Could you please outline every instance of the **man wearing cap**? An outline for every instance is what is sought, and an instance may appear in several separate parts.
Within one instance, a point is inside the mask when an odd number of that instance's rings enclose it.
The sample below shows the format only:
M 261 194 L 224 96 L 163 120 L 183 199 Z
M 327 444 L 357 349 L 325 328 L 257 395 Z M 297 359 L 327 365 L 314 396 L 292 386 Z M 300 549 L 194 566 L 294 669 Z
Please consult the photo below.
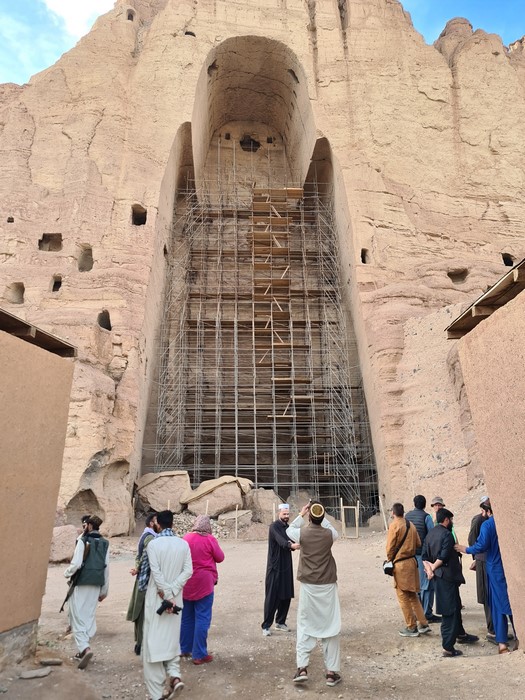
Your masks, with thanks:
M 499 544 L 495 521 L 493 515 L 492 507 L 488 501 L 482 505 L 489 517 L 482 523 L 479 535 L 474 545 L 467 547 L 460 545 L 455 546 L 456 551 L 471 554 L 486 553 L 486 566 L 492 619 L 495 631 L 495 641 L 499 644 L 499 654 L 508 653 L 510 650 L 508 646 L 508 617 L 515 632 L 512 611 L 508 594 L 507 586 Z M 514 650 L 518 649 L 519 644 L 516 636 Z
M 486 640 L 496 644 L 495 637 L 494 626 L 492 621 L 490 604 L 488 598 L 488 584 L 486 568 L 486 552 L 480 552 L 473 555 L 474 561 L 471 567 L 475 569 L 476 577 L 477 601 L 484 606 L 484 608 L 487 630 Z M 470 547 L 474 545 L 480 533 L 481 526 L 489 516 L 487 510 L 484 506 L 490 506 L 489 496 L 485 495 L 480 498 L 480 513 L 472 518 L 470 531 L 468 537 L 468 543 Z
M 339 637 L 341 625 L 340 609 L 337 586 L 337 567 L 331 551 L 333 543 L 338 534 L 325 516 L 325 509 L 320 502 L 311 502 L 303 507 L 299 515 L 291 524 L 287 532 L 289 538 L 301 546 L 297 577 L 301 584 L 301 591 L 297 615 L 297 638 L 296 643 L 297 671 L 293 680 L 297 683 L 308 682 L 308 667 L 310 654 L 317 644 L 317 640 L 321 639 L 326 670 L 326 685 L 334 686 L 341 682 L 340 669 L 340 652 Z M 308 525 L 305 518 L 308 514 L 309 520 Z
M 293 569 L 291 551 L 300 548 L 298 544 L 292 543 L 287 536 L 287 532 L 289 517 L 289 506 L 286 502 L 279 505 L 278 518 L 270 525 L 268 541 L 268 553 L 265 586 L 264 617 L 262 624 L 263 636 L 271 636 L 271 627 L 275 619 L 277 629 L 284 631 L 289 631 L 286 621 L 291 601 L 294 596 Z
M 459 586 L 465 583 L 462 571 L 460 558 L 454 547 L 455 543 L 452 533 L 453 513 L 443 507 L 437 509 L 436 518 L 437 524 L 427 535 L 423 548 L 422 557 L 427 575 L 434 580 L 437 613 L 442 615 L 441 630 L 443 653 L 444 657 L 462 656 L 462 652 L 454 647 L 455 642 L 469 644 L 478 641 L 479 637 L 466 633 L 463 627 L 461 615 L 461 601 L 459 593 Z

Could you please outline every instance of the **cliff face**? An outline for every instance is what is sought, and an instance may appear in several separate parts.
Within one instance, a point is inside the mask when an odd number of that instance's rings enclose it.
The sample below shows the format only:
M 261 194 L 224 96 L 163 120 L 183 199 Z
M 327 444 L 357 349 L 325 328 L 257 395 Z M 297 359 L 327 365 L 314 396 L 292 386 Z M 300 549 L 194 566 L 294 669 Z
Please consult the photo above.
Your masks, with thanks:
M 388 500 L 420 491 L 428 495 L 475 486 L 480 477 L 472 458 L 465 410 L 446 364 L 450 347 L 443 338 L 452 311 L 471 301 L 505 271 L 502 253 L 517 261 L 525 256 L 525 210 L 524 177 L 525 62 L 522 39 L 506 49 L 497 36 L 473 30 L 466 20 L 451 20 L 434 47 L 425 44 L 396 0 L 276 0 L 211 3 L 137 0 L 117 3 L 71 51 L 24 86 L 0 85 L 1 305 L 78 346 L 59 506 L 69 520 L 96 508 L 105 513 L 107 529 L 114 534 L 127 531 L 132 514 L 130 493 L 140 467 L 147 410 L 154 394 L 160 318 L 177 178 L 193 159 L 197 178 L 204 165 L 212 133 L 228 120 L 256 120 L 255 108 L 240 107 L 238 94 L 248 73 L 255 92 L 259 74 L 264 82 L 260 121 L 276 128 L 290 152 L 290 172 L 304 176 L 317 139 L 329 142 L 346 301 L 355 327 L 382 492 Z M 211 88 L 216 70 L 222 89 Z

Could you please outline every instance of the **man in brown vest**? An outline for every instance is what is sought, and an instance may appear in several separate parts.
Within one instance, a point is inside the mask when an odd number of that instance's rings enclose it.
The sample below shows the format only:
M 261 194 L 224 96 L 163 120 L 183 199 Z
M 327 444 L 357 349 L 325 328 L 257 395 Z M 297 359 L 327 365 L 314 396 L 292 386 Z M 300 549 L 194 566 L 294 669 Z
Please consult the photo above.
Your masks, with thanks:
M 326 685 L 334 686 L 341 682 L 339 637 L 341 622 L 339 601 L 337 587 L 337 567 L 331 551 L 334 540 L 339 536 L 325 516 L 325 510 L 321 503 L 313 502 L 303 507 L 298 517 L 292 522 L 287 531 L 287 536 L 293 541 L 300 544 L 300 555 L 297 578 L 301 583 L 301 589 L 297 615 L 297 640 L 296 644 L 297 670 L 293 680 L 297 683 L 302 683 L 308 680 L 308 666 L 310 653 L 316 645 L 318 639 L 321 639 L 326 670 Z M 309 516 L 308 525 L 305 518 Z

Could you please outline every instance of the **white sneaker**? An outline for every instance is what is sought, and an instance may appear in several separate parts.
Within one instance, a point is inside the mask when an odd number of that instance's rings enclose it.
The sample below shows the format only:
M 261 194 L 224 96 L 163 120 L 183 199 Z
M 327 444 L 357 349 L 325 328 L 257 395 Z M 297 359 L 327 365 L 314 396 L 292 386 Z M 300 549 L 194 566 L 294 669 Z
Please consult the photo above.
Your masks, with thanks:
M 271 630 L 268 628 L 263 628 L 262 633 L 263 637 L 268 637 L 272 635 Z
M 290 628 L 285 624 L 280 624 L 278 623 L 275 625 L 276 629 L 287 632 L 291 631 L 290 630 Z

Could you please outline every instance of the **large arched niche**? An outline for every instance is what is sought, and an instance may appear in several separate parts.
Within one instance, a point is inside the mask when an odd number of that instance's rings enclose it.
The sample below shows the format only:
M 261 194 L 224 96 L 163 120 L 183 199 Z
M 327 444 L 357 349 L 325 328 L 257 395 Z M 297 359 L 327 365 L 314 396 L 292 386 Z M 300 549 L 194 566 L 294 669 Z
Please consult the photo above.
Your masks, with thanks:
M 211 142 L 221 127 L 230 124 L 242 124 L 241 133 L 250 134 L 250 125 L 255 127 L 263 125 L 270 131 L 264 133 L 270 140 L 274 133 L 283 145 L 288 172 L 286 178 L 288 184 L 301 185 L 306 177 L 316 136 L 314 119 L 308 93 L 306 74 L 294 53 L 285 45 L 275 40 L 254 36 L 242 36 L 226 40 L 210 52 L 202 68 L 197 87 L 192 120 L 193 152 L 197 189 L 206 177 L 206 164 Z

